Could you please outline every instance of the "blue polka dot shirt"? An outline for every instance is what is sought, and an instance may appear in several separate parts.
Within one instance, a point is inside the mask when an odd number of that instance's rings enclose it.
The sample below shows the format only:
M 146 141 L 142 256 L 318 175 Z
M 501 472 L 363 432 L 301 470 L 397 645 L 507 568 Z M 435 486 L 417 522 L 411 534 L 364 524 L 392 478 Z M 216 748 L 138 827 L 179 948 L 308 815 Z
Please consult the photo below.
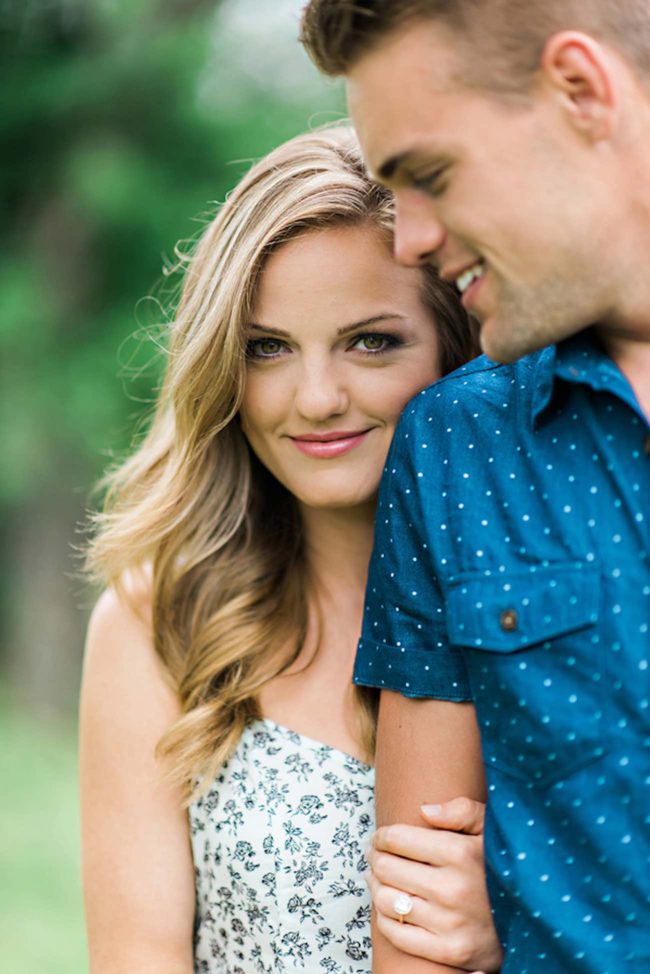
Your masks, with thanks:
M 650 970 L 650 729 L 648 720 L 650 635 L 650 566 L 649 562 L 650 428 L 626 379 L 588 331 L 506 367 L 482 357 L 421 393 L 408 405 L 394 439 L 381 487 L 363 627 L 355 668 L 355 682 L 394 690 L 410 696 L 474 702 L 481 730 L 489 793 L 485 840 L 489 888 L 497 926 L 505 948 L 506 974 L 624 974 Z

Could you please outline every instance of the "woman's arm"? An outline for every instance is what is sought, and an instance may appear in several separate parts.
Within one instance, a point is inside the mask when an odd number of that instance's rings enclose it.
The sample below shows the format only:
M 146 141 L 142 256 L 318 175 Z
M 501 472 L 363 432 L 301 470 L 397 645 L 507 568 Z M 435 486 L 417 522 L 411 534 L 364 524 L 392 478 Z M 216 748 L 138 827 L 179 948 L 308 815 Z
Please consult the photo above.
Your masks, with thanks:
M 192 939 L 194 908 L 194 878 L 187 819 L 178 794 L 164 782 L 162 764 L 153 756 L 158 739 L 180 714 L 176 698 L 164 680 L 153 646 L 150 627 L 112 592 L 104 593 L 93 613 L 89 627 L 80 706 L 80 764 L 83 870 L 91 974 L 192 974 Z
M 433 700 L 415 700 L 390 691 L 382 691 L 379 713 L 376 760 L 376 788 L 377 822 L 380 827 L 393 824 L 421 825 L 420 807 L 424 804 L 442 803 L 464 794 L 477 801 L 485 801 L 485 785 L 479 733 L 472 704 Z M 435 962 L 407 953 L 412 932 L 406 930 L 407 924 L 398 924 L 397 936 L 390 940 L 381 932 L 386 923 L 373 910 L 373 974 L 448 974 L 459 969 L 466 970 L 464 952 L 452 949 L 439 951 Z

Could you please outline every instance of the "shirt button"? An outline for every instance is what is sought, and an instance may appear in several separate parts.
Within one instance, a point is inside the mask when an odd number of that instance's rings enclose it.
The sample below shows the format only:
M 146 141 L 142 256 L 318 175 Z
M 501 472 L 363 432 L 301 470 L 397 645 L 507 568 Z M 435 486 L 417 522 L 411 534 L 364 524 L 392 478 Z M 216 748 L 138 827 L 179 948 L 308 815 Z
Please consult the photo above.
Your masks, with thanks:
M 508 632 L 516 631 L 518 627 L 518 615 L 515 609 L 507 609 L 500 613 L 500 625 L 503 631 Z

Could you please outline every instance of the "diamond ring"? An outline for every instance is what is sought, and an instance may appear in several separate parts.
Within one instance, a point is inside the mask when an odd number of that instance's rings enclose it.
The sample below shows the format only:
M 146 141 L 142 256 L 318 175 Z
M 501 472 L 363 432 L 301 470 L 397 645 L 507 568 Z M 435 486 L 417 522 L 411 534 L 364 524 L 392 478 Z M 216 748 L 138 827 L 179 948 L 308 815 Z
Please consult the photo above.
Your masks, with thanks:
M 397 895 L 394 901 L 393 906 L 394 911 L 397 915 L 400 923 L 404 923 L 404 919 L 411 911 L 414 905 L 411 897 L 403 892 Z

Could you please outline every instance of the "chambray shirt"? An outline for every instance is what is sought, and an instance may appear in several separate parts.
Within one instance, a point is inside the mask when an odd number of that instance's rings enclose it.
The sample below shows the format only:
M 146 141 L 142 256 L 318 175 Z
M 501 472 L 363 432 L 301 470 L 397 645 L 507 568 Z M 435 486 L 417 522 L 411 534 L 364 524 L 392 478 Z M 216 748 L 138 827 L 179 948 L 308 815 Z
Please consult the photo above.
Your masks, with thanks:
M 421 393 L 408 405 L 394 439 L 381 487 L 363 627 L 355 668 L 355 682 L 394 690 L 411 697 L 474 701 L 480 726 L 489 793 L 485 840 L 489 888 L 497 927 L 507 953 L 503 969 L 508 974 L 639 974 L 650 969 L 650 686 L 650 566 L 649 562 L 650 428 L 626 379 L 588 332 L 504 367 L 482 357 Z

